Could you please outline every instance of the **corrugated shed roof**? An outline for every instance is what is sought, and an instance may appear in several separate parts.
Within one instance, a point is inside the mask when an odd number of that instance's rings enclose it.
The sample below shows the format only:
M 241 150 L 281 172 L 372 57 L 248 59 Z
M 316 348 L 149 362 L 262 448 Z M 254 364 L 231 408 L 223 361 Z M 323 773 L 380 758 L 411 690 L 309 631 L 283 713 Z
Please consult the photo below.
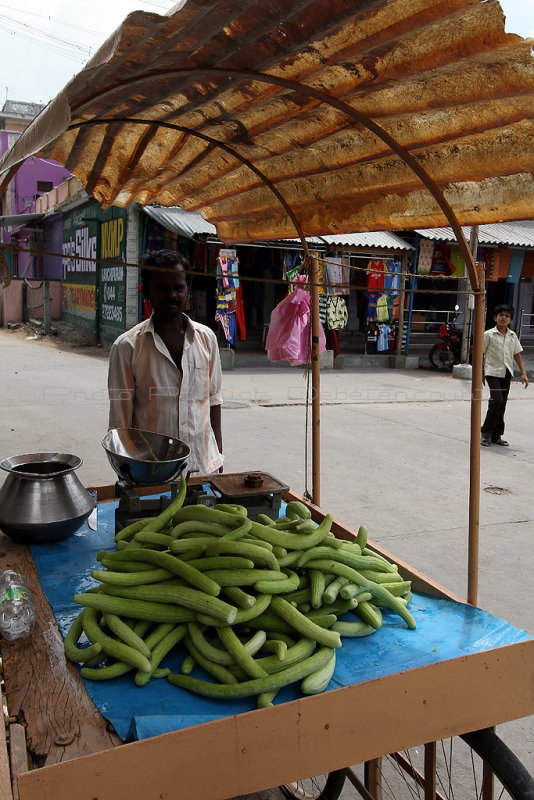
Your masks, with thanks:
M 168 230 L 172 231 L 188 238 L 192 238 L 197 234 L 208 234 L 213 236 L 217 236 L 217 230 L 215 226 L 208 222 L 197 212 L 187 212 L 178 207 L 160 207 L 144 206 L 143 211 L 148 215 L 159 223 Z
M 351 233 L 331 235 L 327 235 L 322 238 L 326 243 L 341 246 L 352 246 L 369 248 L 386 249 L 413 250 L 412 245 L 393 233 L 385 231 L 383 232 L 373 232 Z
M 494 245 L 503 245 L 530 248 L 534 248 L 534 220 L 529 220 L 512 222 L 488 224 L 479 226 L 478 237 L 479 244 Z M 451 228 L 435 228 L 431 229 L 416 229 L 417 233 L 426 238 L 438 241 L 455 242 L 455 237 Z M 471 228 L 467 227 L 463 229 L 465 237 L 469 240 Z
M 53 158 L 73 172 L 101 205 L 157 202 L 199 212 L 215 226 L 224 242 L 294 237 L 296 224 L 309 236 L 367 231 L 407 229 L 454 224 L 444 199 L 461 225 L 534 217 L 534 63 L 529 42 L 504 31 L 504 18 L 498 0 L 270 0 L 190 0 L 177 11 L 165 16 L 135 11 L 21 136 L 0 164 L 2 174 L 33 153 Z

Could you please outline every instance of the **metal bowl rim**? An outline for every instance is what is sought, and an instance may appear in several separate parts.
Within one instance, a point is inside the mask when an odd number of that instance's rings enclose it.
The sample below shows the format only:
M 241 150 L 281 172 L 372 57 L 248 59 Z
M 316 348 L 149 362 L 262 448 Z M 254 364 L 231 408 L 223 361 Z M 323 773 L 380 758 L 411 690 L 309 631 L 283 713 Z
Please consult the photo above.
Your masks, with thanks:
M 173 464 L 189 457 L 190 453 L 190 448 L 185 442 L 177 437 L 157 433 L 141 429 L 133 428 L 126 426 L 119 426 L 121 427 L 111 428 L 101 440 L 101 444 L 107 454 L 119 459 L 129 460 L 135 463 L 144 464 Z M 155 461 L 151 460 L 135 458 L 131 456 L 121 454 L 109 448 L 106 443 L 106 440 L 112 431 L 120 431 L 123 430 L 133 430 L 143 434 L 147 434 L 150 436 L 161 436 L 173 442 L 179 442 L 188 451 L 180 456 L 175 458 Z
M 68 473 L 79 468 L 84 463 L 80 457 L 73 454 L 53 452 L 41 453 L 20 454 L 4 458 L 0 463 L 0 468 L 9 473 L 17 476 L 33 478 L 37 478 L 44 480 Z M 68 467 L 56 470 L 55 472 L 45 473 L 39 473 L 17 469 L 13 468 L 22 466 L 26 463 L 38 463 L 53 462 L 55 461 L 63 464 L 68 463 Z

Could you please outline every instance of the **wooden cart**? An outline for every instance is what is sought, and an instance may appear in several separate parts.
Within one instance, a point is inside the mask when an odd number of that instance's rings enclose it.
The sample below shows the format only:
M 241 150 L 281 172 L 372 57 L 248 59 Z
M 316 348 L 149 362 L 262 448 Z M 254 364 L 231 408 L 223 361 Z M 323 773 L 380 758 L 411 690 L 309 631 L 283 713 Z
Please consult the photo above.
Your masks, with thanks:
M 53 613 L 41 590 L 36 567 L 29 549 L 1 535 L 0 569 L 14 568 L 26 576 L 37 611 L 37 624 L 31 638 L 1 644 L 5 688 L 4 711 L 8 734 L 0 743 L 0 800 L 118 800 L 145 800 L 186 797 L 190 800 L 223 800 L 380 757 L 385 754 L 534 714 L 534 639 L 408 670 L 271 707 L 227 717 L 124 745 L 90 700 L 76 667 L 65 660 L 62 640 Z M 406 564 L 395 559 L 417 591 L 463 602 Z M 352 538 L 356 533 L 336 520 L 332 529 L 340 538 Z M 99 504 L 114 499 L 114 486 L 98 488 Z M 321 520 L 325 512 L 309 503 L 314 520 Z M 303 498 L 289 491 L 284 500 Z M 371 547 L 392 559 L 381 547 Z

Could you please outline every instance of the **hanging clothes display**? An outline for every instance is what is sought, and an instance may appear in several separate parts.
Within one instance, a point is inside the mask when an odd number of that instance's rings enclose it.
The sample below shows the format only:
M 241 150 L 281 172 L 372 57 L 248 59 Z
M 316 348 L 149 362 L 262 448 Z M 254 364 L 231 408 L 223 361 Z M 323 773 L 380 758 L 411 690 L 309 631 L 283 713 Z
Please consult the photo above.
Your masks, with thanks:
M 455 268 L 449 257 L 450 253 L 450 245 L 443 242 L 436 242 L 434 247 L 432 261 L 431 269 L 430 271 L 432 275 L 438 275 L 449 276 L 454 273 Z
M 496 280 L 506 280 L 510 265 L 512 254 L 512 248 L 502 248 L 498 247 L 495 252 L 495 266 Z
M 370 322 L 366 327 L 365 350 L 365 354 L 374 354 L 377 352 L 379 331 L 378 325 L 374 322 Z
M 326 287 L 326 293 L 331 296 L 348 295 L 350 292 L 350 273 L 349 258 L 333 256 L 328 255 L 325 259 L 325 264 L 324 271 Z
M 348 312 L 346 303 L 344 297 L 335 296 L 330 298 L 326 312 L 326 317 L 328 329 L 337 331 L 342 330 L 347 326 L 348 320 Z
M 309 292 L 297 286 L 294 291 L 289 294 L 276 306 L 271 315 L 270 323 L 265 344 L 268 356 L 271 361 L 288 360 L 292 366 L 306 363 L 311 360 L 311 323 L 310 296 Z M 320 324 L 319 337 L 319 352 L 323 352 L 326 348 L 326 341 L 324 331 Z
M 383 352 L 388 350 L 388 346 L 389 324 L 383 323 L 378 325 L 378 333 L 377 352 Z
M 521 275 L 521 280 L 528 281 L 532 280 L 534 273 L 534 250 L 524 250 L 524 257 Z
M 221 324 L 226 342 L 235 346 L 237 331 L 241 340 L 246 339 L 246 333 L 242 294 L 238 275 L 239 261 L 236 251 L 232 249 L 225 249 L 221 248 L 216 259 L 216 292 L 217 300 L 215 320 Z
M 463 255 L 459 245 L 455 244 L 450 246 L 450 252 L 449 256 L 451 264 L 454 266 L 454 275 L 457 277 L 463 277 L 465 274 L 465 263 Z
M 420 239 L 417 260 L 417 275 L 430 275 L 434 252 L 434 241 L 427 239 Z
M 388 309 L 388 302 L 387 295 L 384 293 L 378 297 L 376 304 L 376 317 L 377 321 L 383 323 L 389 321 L 390 317 L 390 313 Z

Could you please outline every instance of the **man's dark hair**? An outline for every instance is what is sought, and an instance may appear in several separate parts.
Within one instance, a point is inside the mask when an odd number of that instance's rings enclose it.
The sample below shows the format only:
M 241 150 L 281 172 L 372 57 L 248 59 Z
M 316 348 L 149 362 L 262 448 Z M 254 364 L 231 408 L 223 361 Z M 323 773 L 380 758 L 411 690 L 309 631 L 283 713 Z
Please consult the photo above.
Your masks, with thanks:
M 494 316 L 497 316 L 499 313 L 504 312 L 509 312 L 512 319 L 513 319 L 514 313 L 514 309 L 511 305 L 507 304 L 500 304 L 495 307 L 494 312 Z
M 179 265 L 186 271 L 186 281 L 189 288 L 191 285 L 192 279 L 190 262 L 181 252 L 173 250 L 163 249 L 147 251 L 143 261 L 146 268 L 142 268 L 141 275 L 143 290 L 148 290 L 152 274 L 154 270 L 147 267 L 153 267 L 170 268 Z

